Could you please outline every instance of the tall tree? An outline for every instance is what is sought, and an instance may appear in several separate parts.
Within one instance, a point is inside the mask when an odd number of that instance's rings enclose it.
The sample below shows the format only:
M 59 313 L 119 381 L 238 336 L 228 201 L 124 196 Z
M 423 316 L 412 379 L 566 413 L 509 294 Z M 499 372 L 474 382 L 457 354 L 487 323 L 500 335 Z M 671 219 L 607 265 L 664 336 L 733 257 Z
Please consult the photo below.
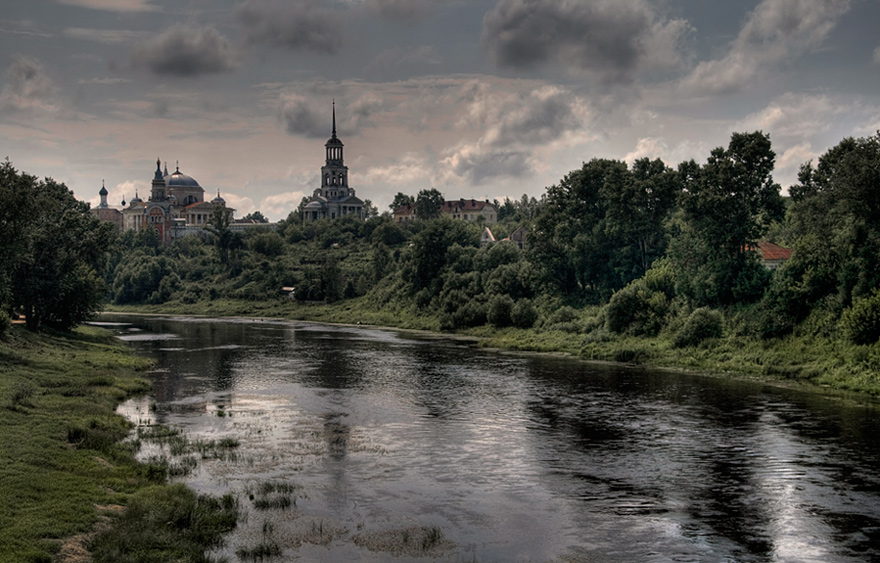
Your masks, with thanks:
M 365 199 L 363 205 L 364 217 L 367 219 L 378 216 L 379 215 L 379 211 L 376 205 L 372 203 L 371 199 Z
M 676 175 L 660 161 L 639 160 L 631 171 L 623 161 L 594 159 L 567 175 L 559 184 L 549 187 L 530 239 L 530 244 L 536 264 L 542 271 L 546 282 L 565 294 L 602 299 L 644 274 L 651 263 L 666 251 L 664 222 L 673 206 L 680 184 Z
M 415 203 L 415 199 L 413 196 L 399 192 L 395 196 L 392 202 L 389 207 L 392 212 L 403 206 Z
M 115 235 L 112 224 L 100 221 L 89 212 L 88 204 L 78 201 L 66 186 L 49 179 L 38 181 L 35 177 L 15 171 L 7 160 L 0 171 L 3 192 L 14 191 L 11 201 L 20 204 L 18 211 L 24 219 L 15 230 L 6 230 L 11 225 L 6 221 L 0 235 L 8 239 L 16 254 L 15 259 L 5 267 L 11 283 L 8 293 L 10 305 L 24 312 L 28 329 L 38 330 L 44 323 L 63 330 L 70 329 L 88 318 L 99 310 L 104 296 L 104 281 L 99 272 L 103 271 L 108 249 Z
M 270 221 L 259 211 L 254 211 L 244 216 L 243 219 L 247 221 L 251 220 L 258 223 L 267 223 Z
M 244 242 L 239 234 L 231 230 L 230 225 L 232 221 L 233 210 L 220 205 L 215 206 L 206 226 L 206 230 L 210 232 L 214 235 L 214 242 L 217 249 L 220 262 L 225 266 L 229 264 L 230 255 L 244 247 Z
M 880 132 L 867 138 L 847 138 L 821 156 L 816 167 L 809 162 L 801 168 L 798 185 L 792 187 L 790 191 L 793 201 L 791 212 L 793 228 L 798 240 L 787 274 L 802 293 L 801 297 L 807 307 L 828 295 L 835 295 L 841 307 L 848 306 L 853 298 L 869 296 L 874 288 L 880 286 Z
M 441 211 L 444 199 L 441 193 L 434 188 L 420 190 L 416 199 L 416 214 L 417 218 L 424 220 L 434 219 L 440 216 Z
M 703 304 L 727 304 L 760 298 L 767 280 L 753 249 L 772 221 L 781 219 L 785 211 L 779 185 L 774 182 L 772 176 L 775 160 L 769 136 L 760 131 L 751 133 L 733 133 L 727 149 L 720 147 L 713 150 L 705 165 L 699 166 L 693 161 L 682 163 L 679 170 L 684 189 L 680 199 L 683 212 L 683 225 L 677 242 L 673 246 L 672 257 L 679 273 L 679 285 L 684 294 Z
M 18 265 L 26 257 L 27 245 L 33 226 L 29 216 L 31 196 L 37 179 L 24 173 L 19 174 L 7 159 L 0 167 L 0 239 L 0 314 L 6 314 L 12 303 L 12 276 Z

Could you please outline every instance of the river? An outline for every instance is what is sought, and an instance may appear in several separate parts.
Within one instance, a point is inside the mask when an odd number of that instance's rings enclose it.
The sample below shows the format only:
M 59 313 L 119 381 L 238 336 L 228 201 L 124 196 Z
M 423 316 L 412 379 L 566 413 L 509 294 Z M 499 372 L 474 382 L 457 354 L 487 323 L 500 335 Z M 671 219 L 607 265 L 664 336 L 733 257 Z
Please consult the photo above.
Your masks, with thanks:
M 191 440 L 233 446 L 176 454 L 192 460 L 177 479 L 204 493 L 237 495 L 243 513 L 239 525 L 216 555 L 233 560 L 257 560 L 261 548 L 271 561 L 629 562 L 845 562 L 880 561 L 880 415 L 876 405 L 725 379 L 480 349 L 470 342 L 361 327 L 338 327 L 294 322 L 107 316 L 100 322 L 156 363 L 153 395 L 124 403 L 119 411 L 143 426 L 159 423 L 181 429 Z M 170 455 L 167 445 L 144 445 L 140 455 L 145 459 Z

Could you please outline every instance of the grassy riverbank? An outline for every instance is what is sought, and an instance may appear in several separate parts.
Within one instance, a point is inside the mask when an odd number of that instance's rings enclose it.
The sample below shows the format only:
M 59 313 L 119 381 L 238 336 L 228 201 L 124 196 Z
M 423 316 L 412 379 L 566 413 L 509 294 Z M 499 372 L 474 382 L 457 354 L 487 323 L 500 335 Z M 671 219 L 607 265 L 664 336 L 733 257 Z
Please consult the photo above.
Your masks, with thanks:
M 221 534 L 235 525 L 235 507 L 197 496 L 180 486 L 166 485 L 164 467 L 135 462 L 133 447 L 120 441 L 130 432 L 130 424 L 114 411 L 119 402 L 132 395 L 150 390 L 150 383 L 138 375 L 150 365 L 100 329 L 85 326 L 69 334 L 46 332 L 35 334 L 15 326 L 0 337 L 0 507 L 0 562 L 84 561 L 87 550 L 95 551 L 95 562 L 200 560 L 205 547 L 216 543 Z
M 797 386 L 821 392 L 844 391 L 880 396 L 880 343 L 871 345 L 854 345 L 842 339 L 792 335 L 781 338 L 761 339 L 736 334 L 737 318 L 725 318 L 725 336 L 706 340 L 695 346 L 676 346 L 673 329 L 654 337 L 636 337 L 611 333 L 604 329 L 601 307 L 589 307 L 577 311 L 577 316 L 563 323 L 548 323 L 532 329 L 496 328 L 489 325 L 455 331 L 454 334 L 479 338 L 482 346 L 502 349 L 567 354 L 587 360 L 617 362 L 691 371 L 754 380 L 783 386 Z M 397 309 L 377 308 L 363 297 L 326 305 L 296 303 L 283 299 L 256 302 L 229 300 L 202 301 L 192 304 L 169 303 L 158 305 L 111 307 L 126 312 L 265 318 L 272 317 L 332 323 L 363 324 L 420 330 L 439 331 L 441 322 L 434 316 L 418 314 L 414 306 L 403 304 Z

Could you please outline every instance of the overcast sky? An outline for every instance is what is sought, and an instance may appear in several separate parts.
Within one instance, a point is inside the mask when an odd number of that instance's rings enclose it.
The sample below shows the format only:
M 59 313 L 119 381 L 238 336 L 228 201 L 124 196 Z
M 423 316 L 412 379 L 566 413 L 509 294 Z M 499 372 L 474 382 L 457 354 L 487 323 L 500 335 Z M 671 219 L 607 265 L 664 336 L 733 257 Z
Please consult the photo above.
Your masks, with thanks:
M 770 134 L 777 156 L 776 179 L 784 188 L 795 182 L 798 167 L 849 136 L 868 136 L 880 129 L 880 2 L 873 0 L 272 0 L 3 0 L 0 15 L 0 158 L 8 157 L 17 169 L 65 182 L 82 199 L 96 204 L 104 180 L 111 205 L 148 193 L 157 157 L 197 179 L 211 197 L 218 189 L 240 216 L 258 209 L 274 220 L 283 218 L 319 185 L 325 142 L 331 134 L 331 99 L 336 98 L 338 130 L 356 194 L 386 211 L 395 193 L 436 187 L 449 199 L 540 196 L 546 188 L 591 158 L 661 158 L 671 166 L 691 158 L 703 163 L 714 146 L 726 146 L 731 132 L 761 130 Z

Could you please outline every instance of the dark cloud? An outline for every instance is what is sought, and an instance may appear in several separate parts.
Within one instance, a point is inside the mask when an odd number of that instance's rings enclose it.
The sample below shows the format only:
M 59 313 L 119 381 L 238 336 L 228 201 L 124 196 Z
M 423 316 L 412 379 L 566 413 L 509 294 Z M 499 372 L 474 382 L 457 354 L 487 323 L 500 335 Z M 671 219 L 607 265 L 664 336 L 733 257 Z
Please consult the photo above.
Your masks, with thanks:
M 533 171 L 530 154 L 523 151 L 514 151 L 499 150 L 486 152 L 478 151 L 460 151 L 445 162 L 451 165 L 452 171 L 455 175 L 466 179 L 472 184 L 476 185 L 493 178 L 518 178 L 531 176 Z
M 572 109 L 577 100 L 569 91 L 550 87 L 533 92 L 523 100 L 518 108 L 512 108 L 498 125 L 497 132 L 492 143 L 497 146 L 508 146 L 514 144 L 539 145 L 558 139 L 560 135 L 572 130 L 581 129 L 584 125 Z
M 132 67 L 147 69 L 156 74 L 189 77 L 205 74 L 225 72 L 234 69 L 237 65 L 237 58 L 234 49 L 228 40 L 211 27 L 195 28 L 181 25 L 177 25 L 155 38 L 136 47 L 131 56 Z
M 382 96 L 373 92 L 366 92 L 352 103 L 345 105 L 343 112 L 351 116 L 346 122 L 347 126 L 346 135 L 354 134 L 358 132 L 364 127 L 370 124 L 374 115 L 385 110 L 384 102 Z
M 623 0 L 615 2 L 547 0 L 502 0 L 484 17 L 482 41 L 498 66 L 507 68 L 525 69 L 551 65 L 600 73 L 608 82 L 625 82 L 630 80 L 646 54 L 645 44 L 652 42 L 652 36 L 664 27 L 656 25 L 657 15 L 641 0 Z
M 318 138 L 329 137 L 331 130 L 331 120 L 327 117 L 312 110 L 304 97 L 293 95 L 286 95 L 281 98 L 279 105 L 279 116 L 288 134 L 296 136 L 302 135 L 311 138 Z
M 373 91 L 361 92 L 356 99 L 339 91 L 345 89 L 339 86 L 329 88 L 322 84 L 313 84 L 291 92 L 285 92 L 280 95 L 278 103 L 278 115 L 287 133 L 294 136 L 303 136 L 311 138 L 329 138 L 332 128 L 332 110 L 331 99 L 336 96 L 336 111 L 338 135 L 343 139 L 358 134 L 363 128 L 373 126 L 374 116 L 386 110 L 382 95 Z
M 366 0 L 365 5 L 376 12 L 381 16 L 389 20 L 408 23 L 422 19 L 428 14 L 432 4 L 438 4 L 444 0 Z
M 16 53 L 12 58 L 12 62 L 7 70 L 6 83 L 0 95 L 0 110 L 18 112 L 40 110 L 53 111 L 57 109 L 55 100 L 57 91 L 51 79 L 45 73 L 39 61 Z
M 334 54 L 340 49 L 344 34 L 343 25 L 339 14 L 325 9 L 318 2 L 310 1 L 250 0 L 238 8 L 237 15 L 239 22 L 245 27 L 248 40 L 253 43 L 262 43 L 294 49 L 300 49 L 323 53 Z

